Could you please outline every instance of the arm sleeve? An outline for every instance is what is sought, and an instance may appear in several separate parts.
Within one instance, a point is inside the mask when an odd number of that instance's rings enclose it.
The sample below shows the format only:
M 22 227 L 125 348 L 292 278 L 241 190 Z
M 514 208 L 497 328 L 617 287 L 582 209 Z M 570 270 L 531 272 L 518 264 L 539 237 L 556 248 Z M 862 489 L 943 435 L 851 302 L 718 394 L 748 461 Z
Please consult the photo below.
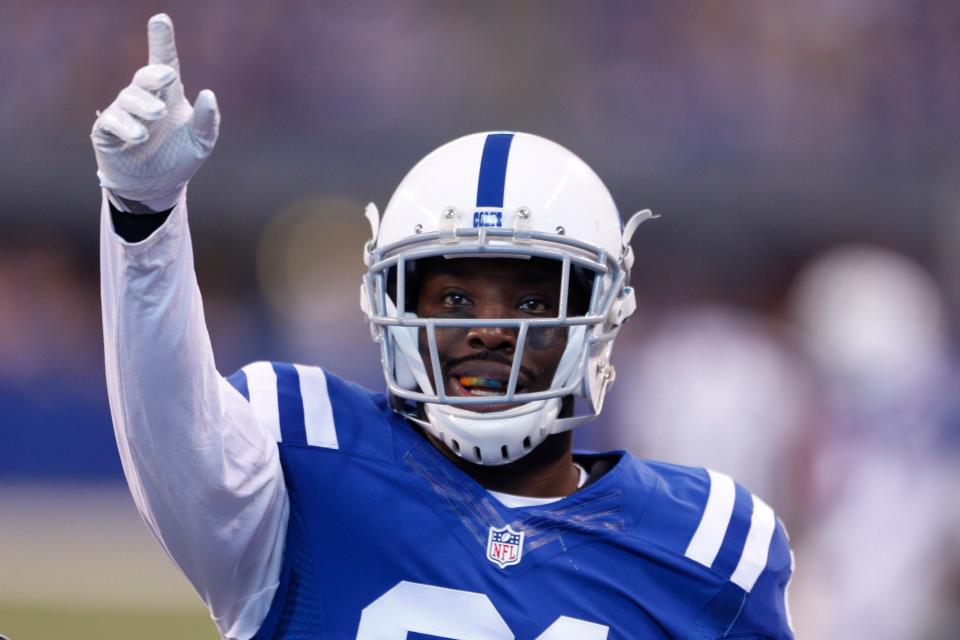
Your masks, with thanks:
M 101 288 L 107 385 L 116 438 L 124 472 L 136 505 L 147 526 L 203 598 L 222 636 L 244 640 L 253 636 L 268 611 L 279 580 L 289 504 L 275 440 L 257 420 L 248 402 L 217 372 L 197 286 L 184 195 L 154 231 L 138 242 L 129 242 L 116 233 L 105 191 L 101 211 Z
M 794 567 L 794 557 L 789 544 L 789 539 L 783 524 L 777 519 L 776 524 L 769 548 L 766 566 L 746 598 L 740 614 L 724 638 L 743 640 L 795 640 L 790 617 L 787 591 Z

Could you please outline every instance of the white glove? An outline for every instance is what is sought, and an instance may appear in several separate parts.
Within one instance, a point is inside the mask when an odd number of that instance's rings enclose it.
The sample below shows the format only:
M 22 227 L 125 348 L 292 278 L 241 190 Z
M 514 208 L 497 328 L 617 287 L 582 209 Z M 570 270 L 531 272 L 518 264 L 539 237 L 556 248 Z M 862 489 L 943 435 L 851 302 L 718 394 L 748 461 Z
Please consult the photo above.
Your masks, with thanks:
M 210 89 L 199 92 L 194 107 L 185 99 L 171 20 L 165 13 L 152 16 L 148 23 L 149 64 L 136 72 L 131 83 L 96 119 L 91 135 L 98 166 L 97 176 L 118 208 L 127 209 L 131 201 L 145 205 L 150 211 L 163 211 L 174 206 L 187 183 L 211 152 L 218 136 L 220 117 L 215 95 Z

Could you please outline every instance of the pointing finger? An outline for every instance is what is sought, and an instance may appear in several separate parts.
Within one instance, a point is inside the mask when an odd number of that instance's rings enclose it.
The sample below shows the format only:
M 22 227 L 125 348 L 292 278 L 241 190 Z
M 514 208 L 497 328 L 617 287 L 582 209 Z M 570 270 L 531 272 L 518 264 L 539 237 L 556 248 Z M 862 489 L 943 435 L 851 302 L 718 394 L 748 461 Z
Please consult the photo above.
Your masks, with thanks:
M 161 13 L 150 18 L 147 28 L 148 34 L 149 64 L 164 64 L 172 67 L 179 73 L 179 65 L 172 21 L 168 15 Z

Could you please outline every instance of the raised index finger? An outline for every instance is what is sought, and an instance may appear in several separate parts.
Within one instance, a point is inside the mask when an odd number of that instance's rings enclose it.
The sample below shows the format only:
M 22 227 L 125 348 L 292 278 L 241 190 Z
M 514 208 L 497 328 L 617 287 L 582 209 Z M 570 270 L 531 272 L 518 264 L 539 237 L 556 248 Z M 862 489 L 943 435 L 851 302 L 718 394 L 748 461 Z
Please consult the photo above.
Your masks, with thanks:
M 172 21 L 166 13 L 160 13 L 150 18 L 147 28 L 148 32 L 149 64 L 163 64 L 173 67 L 179 74 L 179 65 Z

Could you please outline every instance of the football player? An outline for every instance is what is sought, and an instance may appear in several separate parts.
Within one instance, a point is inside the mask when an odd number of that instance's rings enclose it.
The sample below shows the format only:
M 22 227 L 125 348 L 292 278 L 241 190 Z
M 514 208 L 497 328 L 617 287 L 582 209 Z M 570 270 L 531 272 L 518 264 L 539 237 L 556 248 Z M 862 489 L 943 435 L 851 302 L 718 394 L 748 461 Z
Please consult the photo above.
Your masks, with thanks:
M 498 132 L 469 135 L 438 148 L 409 171 L 381 216 L 371 204 L 360 302 L 381 353 L 386 393 L 371 392 L 314 366 L 259 361 L 224 379 L 215 366 L 194 271 L 185 195 L 187 183 L 215 146 L 220 117 L 213 92 L 201 91 L 192 106 L 184 96 L 171 20 L 161 13 L 148 23 L 149 63 L 98 117 L 91 132 L 103 194 L 101 240 L 103 312 L 108 388 L 119 451 L 134 500 L 150 530 L 201 595 L 224 638 L 451 638 L 455 639 L 792 638 L 784 596 L 792 565 L 785 531 L 767 504 L 721 473 L 635 459 L 627 453 L 573 454 L 570 430 L 594 418 L 615 375 L 609 358 L 617 332 L 636 307 L 628 276 L 633 258 L 629 240 L 649 212 L 640 212 L 622 225 L 611 195 L 593 171 L 568 149 L 531 134 Z

